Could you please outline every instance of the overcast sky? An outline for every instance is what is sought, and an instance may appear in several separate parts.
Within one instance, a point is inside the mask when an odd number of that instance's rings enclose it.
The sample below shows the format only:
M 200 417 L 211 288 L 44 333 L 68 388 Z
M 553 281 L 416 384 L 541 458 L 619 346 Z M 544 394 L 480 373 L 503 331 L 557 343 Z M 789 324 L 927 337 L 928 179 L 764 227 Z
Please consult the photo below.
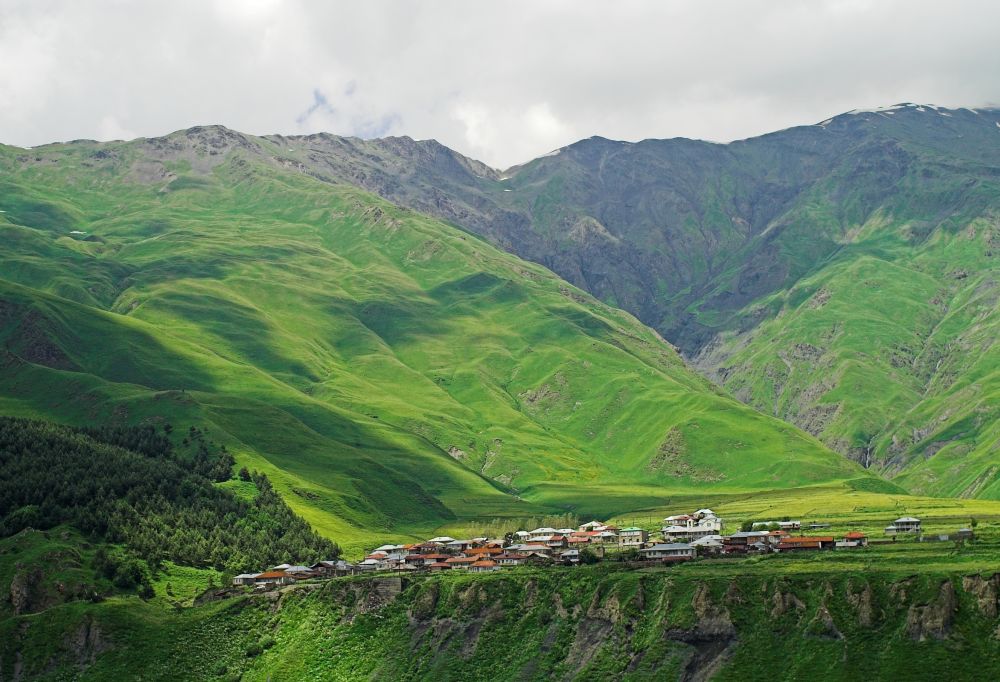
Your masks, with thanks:
M 325 132 L 366 137 L 392 135 L 432 138 L 497 167 L 506 167 L 591 135 L 630 140 L 680 136 L 726 141 L 823 119 L 846 110 L 910 101 L 963 107 L 1000 103 L 1000 2 L 846 0 L 637 2 L 568 0 L 418 2 L 270 0 L 59 1 L 0 0 L 0 141 L 23 146 L 80 138 L 112 139 L 159 135 L 198 124 L 219 123 L 251 134 Z

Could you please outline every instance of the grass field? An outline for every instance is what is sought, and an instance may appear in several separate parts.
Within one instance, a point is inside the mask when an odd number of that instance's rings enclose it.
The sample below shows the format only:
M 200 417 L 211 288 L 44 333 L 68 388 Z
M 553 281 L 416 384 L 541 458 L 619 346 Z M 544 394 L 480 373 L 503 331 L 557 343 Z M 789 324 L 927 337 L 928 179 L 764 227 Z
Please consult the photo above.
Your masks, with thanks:
M 966 500 L 951 498 L 938 498 L 874 492 L 837 486 L 817 486 L 806 488 L 767 491 L 737 495 L 702 498 L 694 497 L 685 498 L 686 505 L 678 503 L 650 511 L 650 515 L 660 516 L 693 511 L 690 504 L 702 499 L 727 522 L 730 529 L 748 520 L 773 520 L 788 517 L 805 522 L 829 522 L 834 530 L 856 529 L 880 534 L 885 526 L 899 516 L 916 516 L 923 519 L 929 530 L 939 530 L 938 523 L 954 530 L 956 525 L 967 526 L 971 517 L 981 521 L 1000 519 L 1000 502 L 988 500 Z

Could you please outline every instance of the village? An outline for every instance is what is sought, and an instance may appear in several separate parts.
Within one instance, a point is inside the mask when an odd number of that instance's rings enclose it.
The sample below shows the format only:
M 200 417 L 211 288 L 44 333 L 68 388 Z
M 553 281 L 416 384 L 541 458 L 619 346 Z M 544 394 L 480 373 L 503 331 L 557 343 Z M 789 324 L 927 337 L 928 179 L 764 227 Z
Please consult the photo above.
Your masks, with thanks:
M 510 533 L 501 539 L 480 537 L 463 540 L 442 536 L 411 544 L 387 544 L 374 548 L 361 562 L 353 563 L 341 559 L 321 561 L 309 566 L 281 564 L 258 573 L 245 573 L 233 577 L 233 585 L 265 590 L 302 581 L 380 572 L 432 572 L 458 570 L 473 573 L 486 573 L 521 566 L 572 566 L 615 560 L 636 568 L 680 563 L 702 558 L 791 552 L 858 549 L 869 545 L 869 537 L 861 531 L 849 531 L 840 535 L 803 535 L 803 523 L 792 520 L 760 521 L 749 524 L 750 528 L 723 535 L 723 521 L 710 509 L 700 509 L 692 513 L 665 517 L 659 539 L 651 539 L 649 530 L 636 527 L 615 527 L 595 520 L 575 528 L 544 527 Z M 924 536 L 920 519 L 906 516 L 895 520 L 884 529 L 885 537 L 893 541 L 897 535 L 912 536 L 923 541 L 969 540 L 974 536 L 970 528 L 962 528 L 951 534 Z M 829 524 L 815 522 L 806 525 L 805 530 L 812 532 L 828 528 Z

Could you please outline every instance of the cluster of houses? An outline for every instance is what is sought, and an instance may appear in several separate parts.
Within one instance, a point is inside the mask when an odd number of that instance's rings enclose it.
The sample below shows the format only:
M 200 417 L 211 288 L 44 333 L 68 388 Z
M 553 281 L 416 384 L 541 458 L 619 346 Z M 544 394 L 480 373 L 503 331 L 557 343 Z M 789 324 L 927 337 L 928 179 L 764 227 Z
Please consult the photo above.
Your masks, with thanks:
M 852 531 L 839 540 L 832 536 L 793 536 L 792 532 L 802 530 L 802 522 L 790 520 L 754 522 L 750 531 L 741 531 L 725 536 L 721 535 L 722 521 L 709 509 L 700 509 L 692 514 L 667 517 L 662 532 L 669 544 L 657 545 L 641 551 L 645 557 L 678 561 L 693 558 L 697 555 L 728 554 L 745 554 L 753 552 L 780 552 L 837 548 L 849 548 L 866 546 L 868 541 L 863 533 Z M 814 523 L 808 526 L 812 530 L 828 527 L 829 524 Z
M 374 570 L 374 568 L 360 568 L 358 564 L 354 564 L 341 560 L 328 560 L 318 562 L 310 566 L 301 565 L 281 564 L 260 573 L 235 575 L 232 582 L 234 586 L 250 586 L 260 589 L 271 589 L 277 586 L 286 585 L 302 580 L 337 577 L 356 574 L 368 570 Z
M 595 557 L 603 557 L 608 547 L 623 546 L 629 541 L 631 529 L 620 529 L 594 520 L 575 529 L 543 527 L 528 531 L 520 530 L 502 539 L 492 539 L 485 537 L 462 540 L 444 536 L 433 538 L 423 543 L 404 545 L 384 545 L 373 550 L 359 565 L 372 567 L 378 570 L 411 570 L 424 569 L 432 571 L 459 569 L 474 572 L 488 572 L 511 566 L 559 564 L 574 565 L 581 562 L 581 549 L 590 548 Z
M 595 557 L 603 557 L 607 548 L 628 545 L 637 529 L 621 529 L 594 520 L 575 529 L 542 527 L 531 531 L 518 531 L 501 540 L 484 537 L 461 540 L 445 536 L 435 537 L 421 543 L 407 544 L 387 544 L 376 548 L 357 564 L 344 561 L 322 561 L 310 566 L 279 565 L 261 573 L 236 575 L 233 580 L 234 585 L 269 589 L 301 580 L 342 576 L 374 571 L 435 571 L 456 569 L 471 572 L 489 572 L 505 567 L 525 565 L 575 565 L 581 562 L 581 548 L 590 547 Z
M 838 538 L 832 535 L 792 535 L 802 530 L 802 522 L 789 520 L 755 522 L 749 530 L 722 535 L 723 521 L 710 509 L 700 509 L 692 513 L 667 517 L 662 528 L 662 541 L 651 541 L 647 530 L 636 527 L 620 528 L 593 520 L 574 529 L 542 527 L 530 531 L 520 530 L 501 539 L 481 537 L 464 540 L 443 536 L 412 544 L 387 544 L 376 548 L 357 564 L 340 560 L 319 562 L 310 566 L 279 565 L 260 573 L 235 575 L 233 585 L 268 589 L 302 580 L 352 575 L 372 571 L 435 571 L 458 570 L 477 573 L 524 565 L 577 565 L 585 557 L 595 561 L 604 558 L 608 549 L 617 549 L 619 556 L 630 556 L 642 562 L 671 563 L 687 561 L 699 556 L 855 548 L 867 546 L 868 538 L 863 532 L 851 531 Z M 921 533 L 920 519 L 903 516 L 885 529 L 886 534 Z M 809 531 L 825 528 L 830 524 L 814 523 L 808 526 Z

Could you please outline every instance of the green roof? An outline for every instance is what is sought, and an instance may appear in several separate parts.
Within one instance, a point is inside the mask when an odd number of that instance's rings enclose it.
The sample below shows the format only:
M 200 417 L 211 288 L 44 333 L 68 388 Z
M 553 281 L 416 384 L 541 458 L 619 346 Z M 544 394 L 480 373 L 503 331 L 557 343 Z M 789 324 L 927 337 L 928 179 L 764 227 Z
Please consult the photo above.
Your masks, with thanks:
M 620 531 L 621 532 L 639 531 L 643 531 L 644 529 L 639 528 L 635 527 L 631 527 L 629 528 L 625 528 Z

